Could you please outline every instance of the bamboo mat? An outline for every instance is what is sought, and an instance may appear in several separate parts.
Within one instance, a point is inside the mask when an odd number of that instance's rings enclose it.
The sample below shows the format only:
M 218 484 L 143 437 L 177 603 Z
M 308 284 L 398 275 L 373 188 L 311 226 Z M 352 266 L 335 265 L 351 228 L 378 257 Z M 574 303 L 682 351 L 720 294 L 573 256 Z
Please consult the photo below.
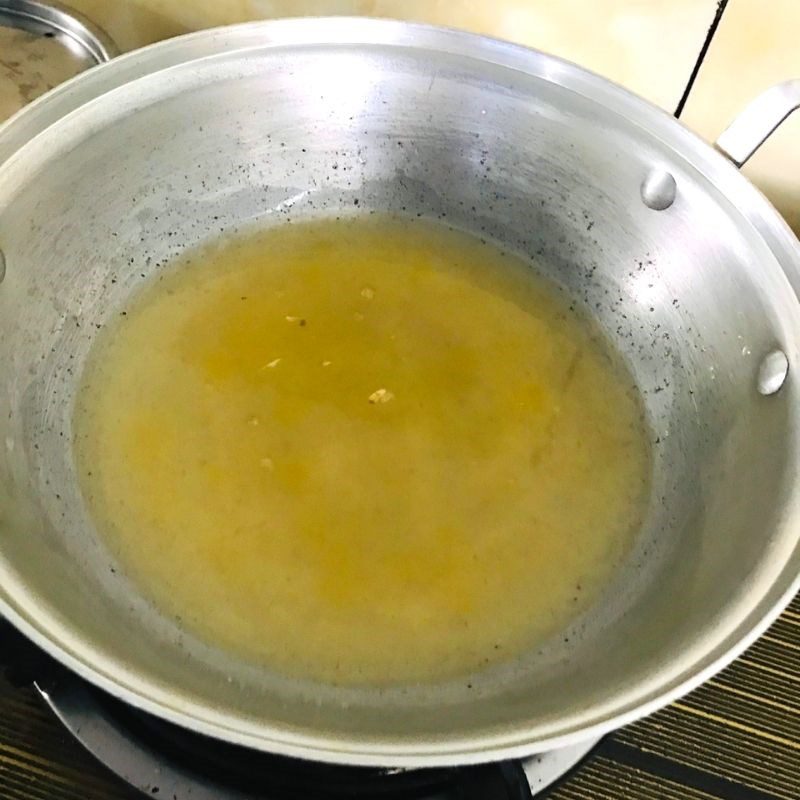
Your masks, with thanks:
M 541 797 L 551 800 L 798 800 L 800 796 L 800 595 L 768 632 L 728 669 L 679 702 L 606 738 L 590 757 Z M 30 685 L 17 686 L 0 673 L 0 799 L 5 800 L 134 800 L 141 797 L 86 753 L 61 726 Z

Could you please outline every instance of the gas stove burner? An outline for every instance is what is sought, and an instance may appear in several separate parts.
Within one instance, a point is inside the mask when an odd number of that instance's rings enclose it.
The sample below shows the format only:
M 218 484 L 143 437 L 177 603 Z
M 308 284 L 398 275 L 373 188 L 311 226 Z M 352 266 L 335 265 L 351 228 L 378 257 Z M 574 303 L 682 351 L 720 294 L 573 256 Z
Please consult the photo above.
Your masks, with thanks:
M 99 760 L 128 783 L 149 795 L 172 800 L 288 800 L 339 800 L 363 798 L 395 800 L 529 800 L 576 765 L 595 747 L 597 739 L 523 760 L 476 766 L 409 770 L 337 766 L 266 754 L 218 741 L 180 728 L 130 707 L 95 688 L 65 670 L 57 668 L 35 684 L 45 700 L 72 734 Z

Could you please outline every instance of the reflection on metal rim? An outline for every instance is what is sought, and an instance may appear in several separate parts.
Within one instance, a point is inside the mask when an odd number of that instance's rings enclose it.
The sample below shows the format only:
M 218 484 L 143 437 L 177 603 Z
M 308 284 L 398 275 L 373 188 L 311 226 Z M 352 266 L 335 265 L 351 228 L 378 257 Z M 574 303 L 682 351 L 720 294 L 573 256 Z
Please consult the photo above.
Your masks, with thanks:
M 74 40 L 76 44 L 89 53 L 98 64 L 108 61 L 118 55 L 119 51 L 114 43 L 105 31 L 81 14 L 66 6 L 56 2 L 43 3 L 32 0 L 0 0 L 0 24 L 12 27 L 16 27 L 46 36 L 60 33 Z
M 264 797 L 270 789 L 306 797 L 319 788 L 333 796 L 369 797 L 387 789 L 421 798 L 448 798 L 458 786 L 487 778 L 487 771 L 497 772 L 492 781 L 502 784 L 515 781 L 526 782 L 533 796 L 545 790 L 587 757 L 600 740 L 595 738 L 517 762 L 461 768 L 431 768 L 419 770 L 342 767 L 265 754 L 210 740 L 130 709 L 53 663 L 47 677 L 34 685 L 58 718 L 84 747 L 113 772 L 140 791 L 183 800 L 244 800 L 255 795 Z

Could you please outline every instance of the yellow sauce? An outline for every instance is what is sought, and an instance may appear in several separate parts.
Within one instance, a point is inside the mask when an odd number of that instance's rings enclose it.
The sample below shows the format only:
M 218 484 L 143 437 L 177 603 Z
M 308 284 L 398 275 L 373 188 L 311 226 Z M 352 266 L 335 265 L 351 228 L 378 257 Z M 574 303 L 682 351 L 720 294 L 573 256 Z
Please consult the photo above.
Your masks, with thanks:
M 649 452 L 639 399 L 607 345 L 528 264 L 472 237 L 426 221 L 372 218 L 285 225 L 220 241 L 164 270 L 100 336 L 89 361 L 76 412 L 76 453 L 87 499 L 101 531 L 122 565 L 159 607 L 209 643 L 286 674 L 343 684 L 383 685 L 445 679 L 514 657 L 556 632 L 594 601 L 628 550 L 638 526 L 648 490 Z

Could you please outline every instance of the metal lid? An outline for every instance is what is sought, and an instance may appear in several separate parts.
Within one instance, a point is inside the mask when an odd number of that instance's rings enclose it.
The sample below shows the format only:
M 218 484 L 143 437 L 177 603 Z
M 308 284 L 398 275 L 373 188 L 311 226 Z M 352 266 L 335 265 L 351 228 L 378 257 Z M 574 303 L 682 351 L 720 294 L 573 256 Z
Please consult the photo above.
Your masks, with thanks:
M 5 120 L 40 95 L 89 68 L 109 60 L 117 54 L 116 46 L 104 32 L 80 14 L 58 3 L 45 3 L 26 0 L 0 0 L 0 75 L 0 121 Z

